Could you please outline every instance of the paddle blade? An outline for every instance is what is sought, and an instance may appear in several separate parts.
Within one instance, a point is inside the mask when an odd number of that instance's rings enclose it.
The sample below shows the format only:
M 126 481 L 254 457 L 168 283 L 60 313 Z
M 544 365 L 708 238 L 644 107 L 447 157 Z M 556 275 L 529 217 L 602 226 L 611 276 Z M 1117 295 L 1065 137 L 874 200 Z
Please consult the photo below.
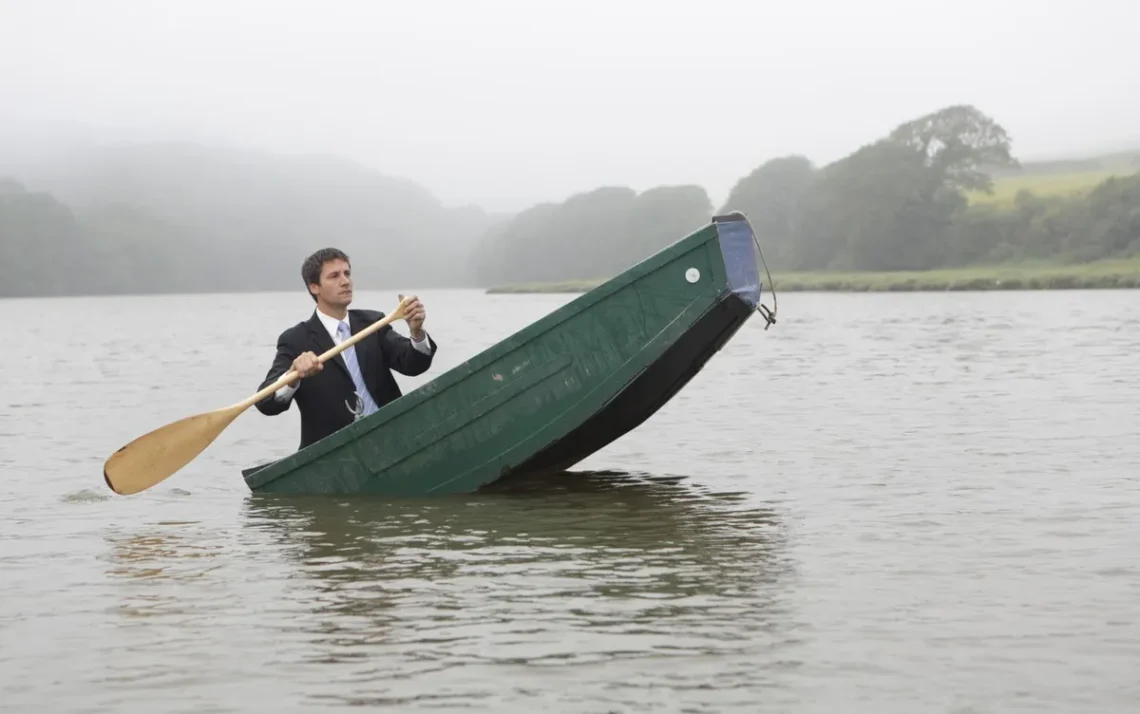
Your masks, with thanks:
M 115 492 L 122 495 L 133 494 L 154 486 L 174 474 L 198 455 L 241 413 L 240 409 L 229 407 L 182 419 L 145 434 L 119 449 L 105 462 L 104 473 L 106 483 Z

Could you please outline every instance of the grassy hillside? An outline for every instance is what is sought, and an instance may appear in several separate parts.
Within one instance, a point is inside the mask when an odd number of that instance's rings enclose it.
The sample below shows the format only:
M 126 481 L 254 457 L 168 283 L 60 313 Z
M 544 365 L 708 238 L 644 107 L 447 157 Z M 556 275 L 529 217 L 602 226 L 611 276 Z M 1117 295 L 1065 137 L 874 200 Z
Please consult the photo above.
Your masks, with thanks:
M 1011 206 L 1018 192 L 1026 190 L 1043 197 L 1060 197 L 1084 195 L 1109 177 L 1135 174 L 1140 167 L 1129 170 L 1122 167 L 1117 169 L 1100 169 L 1051 173 L 1031 173 L 1002 177 L 994 180 L 994 191 L 991 196 L 976 192 L 967 194 L 968 201 L 975 204 L 994 204 L 1002 206 Z
M 1026 190 L 1040 197 L 1067 197 L 1084 195 L 1109 177 L 1133 175 L 1140 171 L 1140 153 L 1121 153 L 1070 160 L 1026 162 L 1020 170 L 995 172 L 993 195 L 975 192 L 965 194 L 971 203 L 1011 206 L 1018 192 Z
M 994 204 L 1002 206 L 1011 206 L 1017 194 L 1024 189 L 1042 197 L 1082 195 L 1093 189 L 1101 182 L 1114 175 L 1124 175 L 1128 172 L 1104 170 L 1093 170 L 1056 173 L 1019 175 L 1000 178 L 994 180 L 994 191 L 992 195 L 975 192 L 966 195 L 970 202 L 976 204 Z

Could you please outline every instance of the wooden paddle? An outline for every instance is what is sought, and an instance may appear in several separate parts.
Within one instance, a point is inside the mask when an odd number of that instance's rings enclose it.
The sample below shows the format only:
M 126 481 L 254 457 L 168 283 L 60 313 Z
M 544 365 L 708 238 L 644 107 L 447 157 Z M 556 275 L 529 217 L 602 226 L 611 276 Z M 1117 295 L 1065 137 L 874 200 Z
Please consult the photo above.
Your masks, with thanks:
M 227 407 L 185 418 L 145 434 L 117 450 L 105 462 L 104 475 L 107 485 L 115 492 L 123 495 L 134 494 L 156 485 L 175 473 L 201 453 L 238 416 L 251 406 L 295 380 L 299 373 L 291 370 L 273 383 L 242 401 Z M 401 295 L 401 301 L 394 311 L 319 356 L 318 361 L 323 363 L 386 325 L 405 316 L 406 299 Z

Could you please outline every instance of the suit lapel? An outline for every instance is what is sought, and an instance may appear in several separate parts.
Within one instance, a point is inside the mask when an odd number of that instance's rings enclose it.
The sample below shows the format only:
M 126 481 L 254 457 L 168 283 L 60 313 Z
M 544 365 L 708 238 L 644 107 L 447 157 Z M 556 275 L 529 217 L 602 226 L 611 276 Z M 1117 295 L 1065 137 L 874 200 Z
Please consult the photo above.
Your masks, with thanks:
M 307 324 L 310 334 L 310 339 L 315 347 L 314 351 L 319 355 L 329 350 L 334 348 L 335 344 L 315 311 L 313 315 Z M 351 380 L 347 366 L 341 353 L 334 356 L 329 362 L 334 363 L 343 373 L 347 377 Z

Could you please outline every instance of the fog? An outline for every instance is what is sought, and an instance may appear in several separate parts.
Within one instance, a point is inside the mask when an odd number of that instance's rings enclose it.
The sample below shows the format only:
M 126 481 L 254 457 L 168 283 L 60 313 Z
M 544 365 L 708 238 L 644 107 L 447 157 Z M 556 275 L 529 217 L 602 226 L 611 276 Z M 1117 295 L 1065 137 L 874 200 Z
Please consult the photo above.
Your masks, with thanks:
M 739 178 L 772 157 L 799 152 L 820 163 L 839 158 L 909 117 L 967 101 L 993 116 L 1009 130 L 1018 157 L 1055 157 L 1140 145 L 1140 66 L 1130 45 L 1140 18 L 1137 5 L 1118 1 L 1049 4 L 1024 0 L 921 3 L 905 0 L 762 2 L 648 0 L 340 2 L 198 0 L 184 3 L 0 0 L 0 156 L 14 166 L 47 150 L 65 158 L 73 141 L 186 141 L 294 154 L 334 154 L 421 185 L 448 205 L 476 204 L 489 211 L 514 211 L 601 186 L 701 185 L 718 206 Z

